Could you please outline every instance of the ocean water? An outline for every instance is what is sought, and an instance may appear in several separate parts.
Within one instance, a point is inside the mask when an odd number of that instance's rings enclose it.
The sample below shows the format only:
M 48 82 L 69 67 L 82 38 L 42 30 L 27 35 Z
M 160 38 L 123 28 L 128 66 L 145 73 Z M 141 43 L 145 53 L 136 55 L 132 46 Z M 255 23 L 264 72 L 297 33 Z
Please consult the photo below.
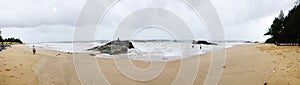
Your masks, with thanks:
M 35 43 L 27 44 L 28 47 L 33 48 L 31 47 L 35 46 L 35 48 L 45 50 L 53 50 L 67 52 L 76 52 L 80 53 L 87 52 L 91 52 L 86 50 L 88 49 L 96 46 L 103 45 L 106 43 L 94 42 L 49 42 L 47 43 Z
M 170 61 L 185 58 L 190 57 L 194 55 L 205 54 L 203 53 L 211 52 L 228 48 L 235 46 L 233 45 L 247 44 L 243 42 L 245 41 L 231 41 L 223 42 L 217 41 L 213 42 L 218 44 L 219 45 L 194 45 L 189 41 L 176 41 L 178 42 L 170 41 L 133 41 L 133 45 L 136 47 L 133 49 L 128 50 L 128 53 L 124 54 L 116 55 L 102 54 L 96 55 L 96 57 L 105 58 L 125 58 L 134 60 L 151 61 Z M 36 49 L 54 50 L 66 52 L 75 52 L 79 53 L 88 52 L 93 52 L 91 51 L 87 51 L 87 49 L 92 48 L 96 46 L 104 45 L 107 41 L 99 42 L 100 41 L 96 42 L 62 42 L 42 43 L 37 43 L 27 44 L 28 47 L 32 47 L 34 45 Z

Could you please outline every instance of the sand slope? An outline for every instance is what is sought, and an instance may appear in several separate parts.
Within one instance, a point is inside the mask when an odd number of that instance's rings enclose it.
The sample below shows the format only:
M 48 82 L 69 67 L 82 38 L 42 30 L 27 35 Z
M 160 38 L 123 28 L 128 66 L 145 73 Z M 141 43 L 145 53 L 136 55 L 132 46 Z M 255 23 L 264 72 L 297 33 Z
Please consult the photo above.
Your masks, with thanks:
M 300 83 L 300 51 L 300 47 L 279 47 L 267 44 L 251 44 L 249 45 L 241 45 L 221 51 L 226 51 L 226 67 L 218 84 L 221 85 L 262 85 L 266 82 L 270 85 L 295 85 Z M 31 49 L 23 45 L 16 45 L 1 52 L 0 53 L 0 85 L 81 85 L 73 63 L 73 55 L 64 52 L 44 50 L 38 50 L 37 55 L 32 55 Z M 175 61 L 166 62 L 164 68 L 158 76 L 151 80 L 141 81 L 135 80 L 123 74 L 116 65 L 113 59 L 98 58 L 97 60 L 99 67 L 104 75 L 106 80 L 113 85 L 152 85 L 166 85 L 174 83 L 174 79 L 178 77 L 182 65 L 191 65 L 195 63 L 200 65 L 196 67 L 190 66 L 183 67 L 186 71 L 185 75 L 181 75 L 183 80 L 176 83 L 185 84 L 189 84 L 199 85 L 203 84 L 208 72 L 211 61 L 211 55 L 214 53 L 206 53 L 206 54 Z M 131 65 L 135 65 L 138 69 L 146 69 L 153 64 L 162 64 L 165 62 L 154 62 L 132 61 L 124 59 L 116 63 L 123 65 L 124 69 L 130 69 Z M 129 75 L 141 78 L 145 78 L 147 75 L 139 74 L 134 72 Z M 195 82 L 190 82 L 189 76 L 195 76 L 196 78 Z M 192 70 L 196 68 L 200 68 L 195 75 Z M 83 77 L 91 77 L 87 74 L 92 74 L 94 73 L 88 73 Z M 77 55 L 89 55 L 87 54 L 74 54 Z M 91 70 L 89 69 L 83 69 L 88 72 Z M 155 71 L 149 71 L 150 73 Z
M 256 45 L 240 45 L 240 46 L 228 49 L 227 48 L 227 52 L 226 67 L 224 73 L 223 73 L 221 81 L 218 83 L 221 85 L 263 85 L 263 84 L 266 79 L 266 75 L 267 76 L 272 72 L 272 68 L 275 64 L 274 63 L 277 59 L 278 58 L 269 55 L 269 53 L 263 52 L 259 50 L 258 51 L 258 47 L 263 46 L 258 44 Z
M 39 51 L 38 55 L 43 58 L 35 64 L 33 69 L 35 73 L 38 77 L 39 81 L 39 85 L 80 85 L 80 83 L 77 77 L 73 62 L 72 55 L 64 52 L 52 51 L 43 50 L 39 50 Z
M 36 57 L 38 55 L 32 55 L 32 54 L 31 50 L 30 50 L 24 46 L 20 45 L 15 45 L 11 48 L 6 49 L 8 50 L 2 50 L 4 51 L 0 52 L 0 85 L 37 85 L 39 82 L 32 69 L 34 64 L 39 60 L 42 58 Z
M 267 80 L 268 84 L 273 85 L 299 85 L 300 83 L 300 47 L 298 46 L 280 46 L 280 47 L 272 45 L 265 45 L 258 48 L 261 49 L 259 50 L 269 53 L 271 57 L 272 56 L 276 57 L 279 59 L 275 62 L 275 66 L 273 66 L 273 72 L 267 78 Z

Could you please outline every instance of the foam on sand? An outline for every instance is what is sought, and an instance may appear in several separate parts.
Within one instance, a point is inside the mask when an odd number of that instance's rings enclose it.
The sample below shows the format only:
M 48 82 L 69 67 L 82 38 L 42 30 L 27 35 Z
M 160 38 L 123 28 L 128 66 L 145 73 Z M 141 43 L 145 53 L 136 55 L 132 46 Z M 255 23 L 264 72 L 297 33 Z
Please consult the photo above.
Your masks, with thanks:
M 150 61 L 171 61 L 190 57 L 192 56 L 220 50 L 232 47 L 232 46 L 240 44 L 246 44 L 242 42 L 229 42 L 221 43 L 223 42 L 216 43 L 219 45 L 201 45 L 201 49 L 200 50 L 200 45 L 193 44 L 190 42 L 185 41 L 183 42 L 163 41 L 136 41 L 132 44 L 136 47 L 133 49 L 129 49 L 128 53 L 124 54 L 116 55 L 102 54 L 96 55 L 96 57 L 103 58 L 123 58 L 135 60 Z M 87 49 L 97 46 L 103 45 L 106 43 L 92 42 L 72 42 L 66 43 L 68 42 L 61 43 L 57 42 L 59 43 L 42 43 L 28 44 L 27 46 L 31 47 L 35 44 L 35 47 L 39 49 L 54 50 L 66 52 L 74 52 L 83 53 L 88 52 L 92 53 L 92 51 L 87 51 Z M 74 44 L 76 44 L 76 49 L 72 49 Z

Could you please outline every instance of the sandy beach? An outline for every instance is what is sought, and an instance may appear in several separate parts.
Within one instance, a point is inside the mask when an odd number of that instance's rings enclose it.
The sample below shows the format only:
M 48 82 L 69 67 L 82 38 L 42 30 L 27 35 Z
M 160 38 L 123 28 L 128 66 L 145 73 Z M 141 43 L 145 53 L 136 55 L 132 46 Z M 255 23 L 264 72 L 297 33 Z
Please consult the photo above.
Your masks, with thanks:
M 218 85 L 263 85 L 265 81 L 269 85 L 295 85 L 300 83 L 300 56 L 300 48 L 296 46 L 294 47 L 284 47 L 286 46 L 279 47 L 269 44 L 251 44 L 247 45 L 239 45 L 222 51 L 226 51 L 226 66 Z M 0 85 L 79 85 L 81 84 L 76 72 L 72 57 L 73 55 L 65 52 L 45 50 L 38 50 L 37 54 L 33 55 L 30 48 L 29 48 L 24 45 L 15 45 L 1 52 L 0 53 Z M 113 85 L 141 85 L 165 85 L 172 84 L 178 73 L 182 61 L 192 63 L 200 61 L 196 79 L 192 84 L 197 85 L 203 84 L 209 69 L 211 57 L 212 53 L 206 53 L 206 54 L 195 56 L 180 60 L 166 62 L 164 69 L 156 78 L 146 81 L 139 81 L 130 79 L 121 73 L 112 59 L 106 58 L 97 58 L 98 64 L 103 74 L 108 82 Z M 159 64 L 164 62 L 155 62 L 131 61 L 137 68 L 144 69 L 148 68 L 152 64 Z M 127 62 L 131 62 L 130 60 L 120 59 L 124 61 L 119 63 L 121 64 Z M 189 73 L 185 75 L 190 77 L 194 73 Z M 189 83 L 191 82 L 179 82 L 180 84 Z M 191 67 L 186 67 L 186 69 L 194 69 Z M 137 75 L 137 77 L 143 77 L 143 75 Z M 73 54 L 75 55 L 85 55 L 83 54 Z

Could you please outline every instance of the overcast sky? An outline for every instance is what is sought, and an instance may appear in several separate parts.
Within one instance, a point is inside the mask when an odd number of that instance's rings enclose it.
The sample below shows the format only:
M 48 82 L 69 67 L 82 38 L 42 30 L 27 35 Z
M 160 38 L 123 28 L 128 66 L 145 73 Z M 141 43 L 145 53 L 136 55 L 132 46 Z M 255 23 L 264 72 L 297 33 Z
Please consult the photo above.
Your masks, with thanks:
M 38 42 L 61 41 L 68 41 L 72 40 L 74 29 L 75 23 L 83 5 L 85 4 L 85 0 L 0 0 L 0 28 L 3 32 L 2 33 L 3 37 L 13 37 L 20 38 L 26 42 Z M 260 41 L 264 41 L 267 37 L 262 36 L 270 26 L 273 20 L 278 14 L 280 10 L 284 10 L 286 14 L 294 5 L 295 0 L 211 0 L 211 1 L 217 12 L 220 18 L 224 28 L 225 32 L 225 36 L 227 40 L 243 40 Z M 129 9 L 123 9 L 120 6 L 110 13 L 111 15 L 110 17 L 123 15 L 121 14 L 114 14 L 114 12 L 122 11 Z M 103 23 L 115 23 L 114 20 L 108 20 L 111 18 L 107 18 Z M 151 33 L 144 31 L 145 35 L 150 35 Z M 183 8 L 178 10 L 188 11 Z M 201 37 L 201 39 L 205 39 L 207 37 Z M 176 5 L 172 8 L 176 9 Z M 169 2 L 176 4 L 176 2 Z M 156 33 L 158 31 L 152 31 Z M 165 35 L 163 32 L 161 35 Z

